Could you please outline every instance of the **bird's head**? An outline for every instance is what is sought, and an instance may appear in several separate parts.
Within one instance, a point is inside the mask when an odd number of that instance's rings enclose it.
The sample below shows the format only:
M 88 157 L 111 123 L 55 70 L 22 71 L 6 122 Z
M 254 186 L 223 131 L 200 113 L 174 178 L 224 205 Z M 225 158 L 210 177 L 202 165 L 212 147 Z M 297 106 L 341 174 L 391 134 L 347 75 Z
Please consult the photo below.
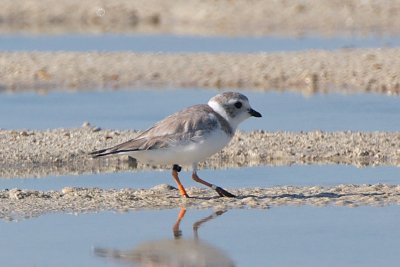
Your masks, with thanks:
M 216 112 L 226 119 L 231 126 L 234 131 L 241 122 L 250 117 L 263 117 L 260 113 L 251 108 L 248 98 L 244 95 L 236 92 L 225 92 L 215 96 L 209 100 L 208 105 Z

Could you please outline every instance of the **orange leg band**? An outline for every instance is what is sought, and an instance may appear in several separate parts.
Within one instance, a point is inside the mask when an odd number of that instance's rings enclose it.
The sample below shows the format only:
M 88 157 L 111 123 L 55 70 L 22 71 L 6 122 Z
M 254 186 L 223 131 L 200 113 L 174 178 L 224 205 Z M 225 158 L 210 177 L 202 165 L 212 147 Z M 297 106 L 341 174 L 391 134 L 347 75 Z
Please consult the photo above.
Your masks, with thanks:
M 181 183 L 179 179 L 178 173 L 174 168 L 172 171 L 172 175 L 177 184 L 178 188 L 178 189 L 180 193 L 183 197 L 189 197 L 185 189 Z

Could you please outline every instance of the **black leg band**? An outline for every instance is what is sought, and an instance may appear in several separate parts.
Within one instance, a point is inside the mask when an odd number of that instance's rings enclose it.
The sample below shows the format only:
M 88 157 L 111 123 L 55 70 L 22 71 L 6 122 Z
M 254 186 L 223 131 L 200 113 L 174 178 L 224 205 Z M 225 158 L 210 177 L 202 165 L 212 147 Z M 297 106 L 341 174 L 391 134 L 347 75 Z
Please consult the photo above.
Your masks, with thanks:
M 179 172 L 181 171 L 182 167 L 176 164 L 173 165 L 173 170 Z

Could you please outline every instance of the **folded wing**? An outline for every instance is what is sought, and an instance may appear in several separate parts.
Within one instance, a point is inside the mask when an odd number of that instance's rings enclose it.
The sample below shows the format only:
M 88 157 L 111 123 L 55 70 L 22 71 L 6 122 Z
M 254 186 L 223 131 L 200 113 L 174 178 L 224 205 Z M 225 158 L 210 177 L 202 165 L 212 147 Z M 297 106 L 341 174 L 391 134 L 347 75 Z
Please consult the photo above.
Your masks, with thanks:
M 183 144 L 186 142 L 197 142 L 204 138 L 210 131 L 218 127 L 220 123 L 218 115 L 207 105 L 196 105 L 171 115 L 153 126 L 135 138 L 110 148 L 100 150 L 89 153 L 94 157 L 98 157 L 107 155 L 146 150 L 159 149 L 166 148 L 172 145 Z

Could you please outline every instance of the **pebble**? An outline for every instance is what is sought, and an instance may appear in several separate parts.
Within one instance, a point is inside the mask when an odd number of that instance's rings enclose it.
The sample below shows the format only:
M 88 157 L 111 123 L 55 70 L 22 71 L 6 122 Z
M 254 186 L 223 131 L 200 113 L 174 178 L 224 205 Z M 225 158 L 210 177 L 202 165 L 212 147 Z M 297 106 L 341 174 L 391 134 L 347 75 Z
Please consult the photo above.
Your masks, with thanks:
M 167 184 L 159 184 L 161 185 L 157 185 L 151 188 L 150 190 L 159 191 L 166 191 L 177 190 L 177 188 Z
M 61 190 L 62 194 L 70 194 L 74 192 L 74 188 L 70 187 L 65 187 Z
M 17 199 L 15 200 L 21 199 L 23 198 L 22 191 L 19 189 L 12 189 L 8 191 L 9 195 L 9 198 L 12 199 Z
M 88 122 L 83 122 L 82 127 L 91 127 L 91 124 Z

